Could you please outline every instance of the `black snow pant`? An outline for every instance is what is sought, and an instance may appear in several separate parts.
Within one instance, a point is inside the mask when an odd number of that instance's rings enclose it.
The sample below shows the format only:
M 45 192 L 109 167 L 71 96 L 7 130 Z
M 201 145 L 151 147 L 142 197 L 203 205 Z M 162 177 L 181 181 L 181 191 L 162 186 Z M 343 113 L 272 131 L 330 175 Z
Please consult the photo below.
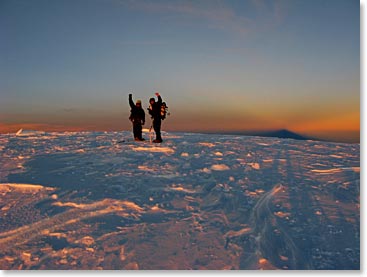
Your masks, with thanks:
M 133 123 L 133 129 L 134 139 L 137 139 L 142 140 L 142 125 L 139 123 Z
M 156 140 L 162 141 L 161 134 L 161 119 L 159 118 L 154 118 L 153 121 L 153 127 L 156 134 Z

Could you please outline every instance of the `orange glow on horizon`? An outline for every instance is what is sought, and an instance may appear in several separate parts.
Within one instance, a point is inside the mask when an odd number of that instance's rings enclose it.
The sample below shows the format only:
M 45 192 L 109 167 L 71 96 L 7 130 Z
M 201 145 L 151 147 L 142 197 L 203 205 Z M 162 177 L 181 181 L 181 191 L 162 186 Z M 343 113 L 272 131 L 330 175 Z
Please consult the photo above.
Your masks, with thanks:
M 291 125 L 287 127 L 279 124 L 259 124 L 256 122 L 251 123 L 247 122 L 230 122 L 226 125 L 225 122 L 217 122 L 201 120 L 188 122 L 179 120 L 169 121 L 163 121 L 162 129 L 166 129 L 168 131 L 264 131 L 282 129 L 288 129 L 295 132 L 326 131 L 360 131 L 360 121 L 359 117 L 347 115 L 337 118 L 333 118 Z M 131 126 L 130 122 L 122 120 L 119 122 L 115 122 L 108 125 L 102 122 L 95 122 L 95 124 L 70 124 L 72 123 L 64 124 L 30 123 L 7 123 L 9 124 L 0 123 L 0 133 L 12 133 L 21 129 L 45 131 L 98 131 L 103 130 L 107 131 L 112 130 L 129 130 Z M 149 127 L 150 121 L 145 124 L 145 127 Z
M 185 114 L 177 111 L 162 122 L 162 130 L 167 131 L 202 132 L 257 132 L 284 129 L 298 133 L 302 135 L 309 135 L 316 138 L 327 135 L 328 138 L 336 137 L 351 138 L 355 141 L 360 129 L 360 116 L 359 111 L 335 116 L 326 117 L 305 118 L 297 118 L 296 116 L 284 115 L 280 119 L 267 115 L 258 116 L 253 113 L 244 114 L 238 113 L 214 113 L 205 112 L 201 113 L 195 112 Z M 34 122 L 20 123 L 15 121 L 6 123 L 0 123 L 0 133 L 15 133 L 20 129 L 31 130 L 63 132 L 64 131 L 116 131 L 131 130 L 131 124 L 127 115 L 102 115 L 95 117 L 78 116 L 78 118 L 54 118 L 48 119 L 54 123 L 41 122 L 40 124 L 36 118 Z M 151 124 L 151 119 L 146 114 L 146 124 L 142 127 L 149 128 Z M 335 134 L 338 132 L 344 132 L 344 134 Z M 350 132 L 354 132 L 353 136 Z
M 360 131 L 360 116 L 359 111 L 353 113 L 338 115 L 333 117 L 322 119 L 315 120 L 311 121 L 307 121 L 290 127 L 292 130 L 300 132 L 319 131 Z

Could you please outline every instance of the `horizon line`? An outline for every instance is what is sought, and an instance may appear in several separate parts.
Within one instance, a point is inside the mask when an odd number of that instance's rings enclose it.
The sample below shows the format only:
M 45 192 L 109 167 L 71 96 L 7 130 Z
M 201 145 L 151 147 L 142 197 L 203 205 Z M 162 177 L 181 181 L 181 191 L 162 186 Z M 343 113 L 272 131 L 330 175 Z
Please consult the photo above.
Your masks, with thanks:
M 278 129 L 253 129 L 231 130 L 162 130 L 163 132 L 188 133 L 193 133 L 227 135 L 255 136 L 264 137 L 278 137 L 270 134 L 273 133 L 285 131 L 297 136 L 303 137 L 304 140 L 309 140 L 329 142 L 347 143 L 360 144 L 360 130 L 320 130 L 305 132 L 299 132 L 284 128 Z M 20 130 L 26 131 L 49 132 L 55 133 L 72 132 L 70 133 L 77 132 L 125 132 L 123 131 L 131 132 L 131 129 L 105 129 L 105 130 L 96 128 L 91 130 L 86 128 L 82 129 L 75 127 L 74 128 L 60 129 L 57 128 L 53 129 L 47 128 L 43 129 L 37 128 L 32 129 L 26 128 L 20 128 L 15 131 L 4 131 L 0 130 L 0 134 L 16 134 Z M 335 137 L 336 133 L 340 135 L 344 134 L 344 137 Z M 319 135 L 314 135 L 310 136 L 309 133 L 319 133 Z M 353 134 L 353 136 L 345 136 L 345 134 Z M 145 129 L 150 129 L 148 128 L 142 128 Z M 358 137 L 356 136 L 358 133 Z

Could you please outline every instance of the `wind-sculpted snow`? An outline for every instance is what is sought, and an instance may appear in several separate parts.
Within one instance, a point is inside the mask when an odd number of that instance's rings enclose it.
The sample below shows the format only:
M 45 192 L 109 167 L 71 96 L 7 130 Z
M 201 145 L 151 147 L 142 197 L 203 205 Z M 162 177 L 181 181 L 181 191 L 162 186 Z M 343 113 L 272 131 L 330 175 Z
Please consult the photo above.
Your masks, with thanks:
M 192 134 L 188 133 L 163 133 L 164 143 L 157 145 L 146 142 L 133 142 L 130 132 L 95 133 L 88 132 L 68 133 L 29 133 L 21 136 L 0 134 L 0 269 L 359 269 L 360 265 L 360 149 L 359 145 L 270 138 Z

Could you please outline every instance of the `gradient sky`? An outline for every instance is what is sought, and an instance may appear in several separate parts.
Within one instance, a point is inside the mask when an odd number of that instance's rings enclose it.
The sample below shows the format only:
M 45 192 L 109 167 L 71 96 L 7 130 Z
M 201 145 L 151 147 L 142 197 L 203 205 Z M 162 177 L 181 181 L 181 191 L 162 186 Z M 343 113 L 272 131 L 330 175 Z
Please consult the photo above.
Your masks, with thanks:
M 159 91 L 170 108 L 171 116 L 164 122 L 163 129 L 200 131 L 215 130 L 248 130 L 285 128 L 306 134 L 315 132 L 360 131 L 360 2 L 356 0 L 237 0 L 158 1 L 100 0 L 0 0 L 0 131 L 9 132 L 21 127 L 54 130 L 126 130 L 131 128 L 129 120 L 128 93 L 132 91 L 134 99 L 142 99 L 144 109 L 155 91 Z

